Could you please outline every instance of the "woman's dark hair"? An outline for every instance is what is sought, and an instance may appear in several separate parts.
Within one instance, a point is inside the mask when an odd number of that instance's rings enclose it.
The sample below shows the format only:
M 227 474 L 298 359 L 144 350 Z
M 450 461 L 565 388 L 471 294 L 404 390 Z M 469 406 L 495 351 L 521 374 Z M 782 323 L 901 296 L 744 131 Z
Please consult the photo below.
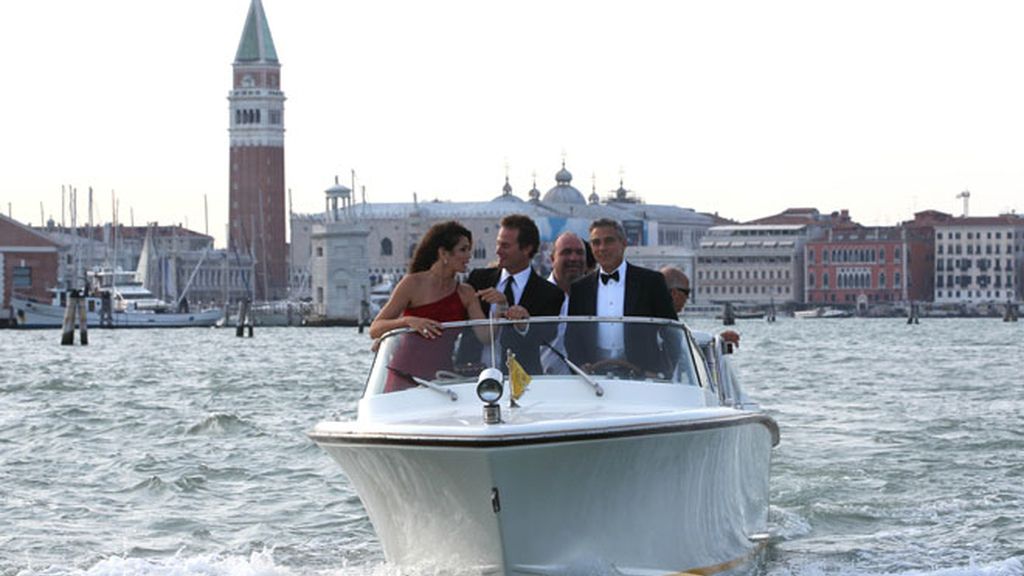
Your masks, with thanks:
M 472 234 L 467 228 L 455 221 L 448 221 L 433 225 L 421 239 L 415 250 L 409 266 L 410 273 L 428 270 L 438 259 L 438 249 L 443 248 L 448 251 L 452 251 L 463 236 L 472 242 Z

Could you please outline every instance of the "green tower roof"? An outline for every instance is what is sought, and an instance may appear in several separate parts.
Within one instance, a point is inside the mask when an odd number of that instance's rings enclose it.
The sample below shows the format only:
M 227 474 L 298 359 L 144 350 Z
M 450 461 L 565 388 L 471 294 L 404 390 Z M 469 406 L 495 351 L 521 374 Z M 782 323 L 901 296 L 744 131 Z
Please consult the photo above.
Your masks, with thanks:
M 235 63 L 258 62 L 278 63 L 278 58 L 261 0 L 252 0 L 236 55 Z

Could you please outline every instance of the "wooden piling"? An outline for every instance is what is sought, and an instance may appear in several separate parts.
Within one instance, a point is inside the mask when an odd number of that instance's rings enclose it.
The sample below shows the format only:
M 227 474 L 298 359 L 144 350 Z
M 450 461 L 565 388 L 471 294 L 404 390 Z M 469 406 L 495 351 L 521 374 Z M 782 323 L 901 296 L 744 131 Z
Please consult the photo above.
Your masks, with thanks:
M 77 303 L 78 299 L 74 290 L 67 290 L 65 301 L 66 305 L 64 317 L 62 324 L 62 330 L 61 345 L 74 345 L 74 329 L 76 314 Z
M 76 300 L 76 306 L 78 310 L 79 320 L 79 326 L 80 344 L 84 346 L 88 344 L 87 310 L 87 303 L 83 292 L 79 292 L 79 296 Z
M 250 301 L 246 298 L 239 302 L 239 312 L 236 327 L 236 337 L 243 337 L 247 329 L 249 338 L 253 337 L 253 314 Z

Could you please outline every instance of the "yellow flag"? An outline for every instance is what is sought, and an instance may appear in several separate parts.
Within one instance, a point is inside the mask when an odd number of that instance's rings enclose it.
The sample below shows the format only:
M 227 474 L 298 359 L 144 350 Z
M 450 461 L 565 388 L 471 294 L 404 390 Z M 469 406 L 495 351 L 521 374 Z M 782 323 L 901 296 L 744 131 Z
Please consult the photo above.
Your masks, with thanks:
M 507 359 L 507 364 L 512 391 L 512 400 L 517 400 L 525 391 L 531 381 L 531 377 L 516 359 L 514 354 L 509 353 Z

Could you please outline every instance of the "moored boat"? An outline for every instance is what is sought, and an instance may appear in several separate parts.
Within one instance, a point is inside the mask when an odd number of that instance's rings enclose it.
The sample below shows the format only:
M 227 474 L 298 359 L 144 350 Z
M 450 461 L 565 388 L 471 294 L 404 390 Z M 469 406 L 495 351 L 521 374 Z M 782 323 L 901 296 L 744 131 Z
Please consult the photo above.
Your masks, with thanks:
M 847 318 L 853 316 L 852 312 L 845 310 L 829 307 L 818 307 L 812 309 L 796 311 L 793 314 L 795 318 L 807 319 L 822 318 Z
M 779 440 L 776 422 L 743 396 L 724 356 L 728 347 L 720 338 L 706 334 L 696 339 L 680 322 L 633 318 L 536 319 L 526 324 L 501 322 L 490 328 L 478 321 L 445 324 L 441 337 L 429 340 L 409 331 L 396 331 L 383 336 L 354 422 L 321 422 L 309 435 L 341 465 L 362 500 L 390 562 L 401 565 L 426 563 L 496 574 L 560 574 L 579 566 L 604 565 L 622 574 L 715 573 L 750 562 L 766 538 L 771 449 Z M 588 331 L 620 330 L 636 341 L 650 344 L 640 353 L 620 358 L 567 356 L 542 342 L 562 328 L 568 341 Z M 499 343 L 481 363 L 455 364 L 462 339 L 479 338 Z M 530 369 L 498 359 L 506 349 L 521 358 L 536 358 L 538 346 L 545 351 L 540 365 Z M 525 382 L 529 384 L 512 406 L 507 398 Z
M 109 271 L 90 272 L 93 289 L 84 297 L 87 325 L 94 327 L 129 328 L 148 328 L 206 327 L 215 325 L 222 315 L 220 308 L 207 308 L 196 312 L 175 309 L 172 305 L 158 298 L 134 278 L 135 272 Z M 51 289 L 51 302 L 42 302 L 12 294 L 11 307 L 16 327 L 21 328 L 61 328 L 66 310 L 67 302 L 67 291 Z

